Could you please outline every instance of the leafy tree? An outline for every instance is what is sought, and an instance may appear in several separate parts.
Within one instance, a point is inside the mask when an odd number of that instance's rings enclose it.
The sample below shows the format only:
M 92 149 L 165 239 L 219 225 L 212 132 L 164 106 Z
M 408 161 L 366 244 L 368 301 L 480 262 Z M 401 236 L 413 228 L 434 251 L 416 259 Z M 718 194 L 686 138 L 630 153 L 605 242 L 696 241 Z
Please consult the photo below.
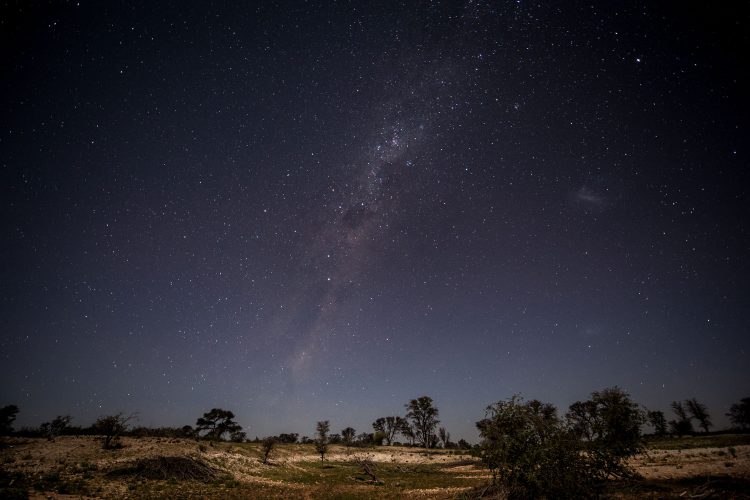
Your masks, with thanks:
M 647 411 L 647 418 L 649 422 L 654 428 L 654 433 L 659 436 L 665 435 L 667 431 L 667 422 L 665 416 L 663 412 L 658 410 L 652 411 Z
M 405 421 L 402 417 L 396 416 L 389 416 L 387 417 L 380 417 L 372 424 L 374 431 L 383 433 L 383 438 L 388 446 L 391 445 L 395 437 L 401 430 Z
M 588 454 L 597 462 L 597 466 L 606 473 L 617 477 L 632 476 L 633 472 L 626 464 L 626 459 L 640 451 L 642 447 L 640 427 L 645 422 L 645 416 L 636 403 L 631 400 L 629 394 L 616 386 L 593 392 L 590 400 L 582 403 L 578 402 L 571 405 L 571 411 L 566 415 L 575 434 L 586 441 Z
M 462 438 L 461 440 L 460 438 L 457 444 L 459 449 L 463 450 L 467 450 L 471 449 L 471 445 L 464 439 Z
M 221 440 L 223 435 L 227 433 L 233 434 L 241 431 L 242 427 L 234 421 L 235 415 L 230 411 L 217 408 L 214 408 L 197 419 L 196 426 L 196 435 L 199 436 L 201 432 L 206 432 L 203 437 L 213 440 Z
M 733 404 L 726 415 L 729 417 L 730 421 L 736 428 L 745 431 L 750 429 L 750 397 L 743 398 L 739 403 Z
M 595 425 L 597 409 L 595 403 L 591 400 L 582 402 L 580 401 L 575 402 L 569 406 L 569 410 L 566 415 L 569 424 L 576 435 L 589 442 L 594 440 L 593 429 Z
M 289 444 L 293 444 L 297 443 L 297 442 L 299 435 L 298 433 L 282 433 L 278 435 L 278 440 L 280 443 Z
M 356 439 L 356 444 L 359 446 L 370 446 L 374 444 L 374 433 L 369 433 L 363 432 L 358 435 Z
M 416 438 L 416 436 L 413 428 L 409 422 L 407 421 L 405 419 L 399 432 L 408 440 L 410 446 L 414 446 Z
M 707 406 L 699 402 L 696 398 L 693 398 L 685 401 L 685 404 L 692 417 L 696 419 L 706 434 L 709 428 L 713 425 L 710 419 L 710 416 L 708 412 Z
M 450 444 L 450 433 L 448 432 L 447 431 L 445 427 L 440 427 L 438 430 L 438 436 L 441 442 L 442 442 L 443 448 L 448 448 Z
M 672 409 L 678 419 L 669 422 L 671 432 L 679 437 L 688 434 L 692 434 L 694 433 L 692 422 L 682 402 L 676 401 L 671 403 Z
M 407 411 L 406 417 L 411 419 L 416 437 L 425 448 L 430 448 L 433 443 L 432 437 L 436 426 L 440 422 L 437 418 L 439 413 L 438 409 L 433 406 L 433 400 L 427 396 L 423 396 L 412 400 L 406 405 Z
M 262 453 L 263 457 L 262 461 L 263 465 L 268 463 L 268 457 L 275 447 L 277 443 L 277 438 L 272 436 L 265 438 L 262 442 Z
M 119 442 L 120 436 L 126 432 L 130 421 L 136 418 L 136 414 L 126 415 L 120 411 L 118 414 L 100 417 L 93 425 L 94 432 L 103 436 L 103 449 L 112 449 L 120 447 Z
M 580 440 L 557 419 L 546 418 L 534 409 L 533 405 L 524 404 L 519 396 L 514 396 L 509 400 L 501 401 L 487 407 L 485 418 L 476 424 L 482 438 L 476 452 L 492 473 L 493 484 L 502 486 L 504 495 L 511 499 L 548 498 L 584 498 L 593 496 L 595 484 L 607 475 L 598 468 L 591 454 L 582 452 L 586 443 Z
M 40 432 L 47 437 L 47 440 L 54 441 L 56 437 L 62 434 L 69 425 L 72 420 L 71 416 L 68 415 L 64 416 L 58 416 L 50 422 L 46 422 L 40 425 Z
M 7 406 L 0 408 L 0 435 L 5 436 L 10 435 L 13 431 L 13 424 L 19 411 L 18 406 L 14 405 L 7 405 Z
M 240 430 L 236 430 L 230 433 L 230 441 L 234 442 L 235 443 L 242 443 L 246 441 L 247 440 L 247 436 L 246 432 Z
M 541 401 L 534 399 L 526 402 L 526 406 L 531 410 L 533 414 L 542 419 L 550 421 L 557 420 L 557 408 L 553 404 L 549 403 L 542 403 Z
M 352 445 L 355 437 L 356 432 L 354 428 L 348 427 L 341 431 L 342 441 L 343 439 L 344 444 L 348 447 Z
M 324 460 L 324 456 L 328 449 L 328 434 L 330 429 L 330 425 L 328 420 L 317 422 L 316 429 L 317 436 L 315 442 L 316 451 L 321 455 L 321 462 L 325 461 Z

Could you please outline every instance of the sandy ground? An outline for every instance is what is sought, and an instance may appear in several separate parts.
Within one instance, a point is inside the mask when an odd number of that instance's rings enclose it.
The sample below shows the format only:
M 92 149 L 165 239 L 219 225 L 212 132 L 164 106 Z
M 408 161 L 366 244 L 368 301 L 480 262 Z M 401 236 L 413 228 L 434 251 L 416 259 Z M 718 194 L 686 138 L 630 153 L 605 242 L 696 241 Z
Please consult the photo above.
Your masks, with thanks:
M 116 468 L 135 459 L 162 456 L 199 456 L 229 473 L 239 482 L 279 486 L 295 490 L 304 486 L 262 477 L 265 468 L 272 467 L 302 468 L 302 463 L 321 460 L 310 446 L 281 446 L 271 454 L 272 465 L 262 465 L 259 456 L 259 445 L 238 445 L 223 443 L 213 446 L 207 443 L 184 439 L 148 438 L 123 438 L 121 449 L 112 451 L 101 450 L 100 441 L 93 437 L 60 437 L 54 443 L 41 439 L 11 439 L 6 447 L 0 451 L 0 463 L 7 471 L 22 472 L 31 477 L 39 477 L 52 471 L 64 469 L 80 474 L 84 471 L 94 471 L 90 480 L 102 487 L 108 496 L 126 495 L 127 491 L 118 492 L 116 482 L 105 479 L 102 473 Z M 730 476 L 738 478 L 750 478 L 750 445 L 727 448 L 701 448 L 685 450 L 653 450 L 633 458 L 631 463 L 641 475 L 648 479 L 673 479 L 710 476 Z M 396 464 L 408 470 L 421 464 L 445 464 L 445 469 L 466 478 L 490 478 L 486 470 L 472 465 L 473 457 L 436 449 L 429 454 L 420 449 L 399 447 L 381 447 L 369 449 L 332 446 L 325 459 L 330 462 L 347 462 L 360 459 L 366 459 L 376 463 Z M 434 497 L 436 492 L 450 496 L 446 488 L 432 490 L 414 490 L 415 496 Z M 56 495 L 52 498 L 81 498 Z M 50 498 L 44 494 L 36 498 Z
M 729 475 L 735 477 L 750 478 L 750 445 L 727 448 L 697 448 L 685 450 L 653 450 L 635 457 L 631 462 L 639 473 L 647 479 L 675 479 L 699 476 L 718 475 Z

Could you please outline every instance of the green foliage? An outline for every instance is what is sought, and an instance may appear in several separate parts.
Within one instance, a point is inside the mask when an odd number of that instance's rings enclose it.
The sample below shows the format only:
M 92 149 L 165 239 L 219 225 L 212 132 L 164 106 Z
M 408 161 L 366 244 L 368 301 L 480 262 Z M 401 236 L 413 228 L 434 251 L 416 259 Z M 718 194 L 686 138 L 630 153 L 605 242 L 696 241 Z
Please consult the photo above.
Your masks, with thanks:
M 234 421 L 235 415 L 230 411 L 218 408 L 214 408 L 201 417 L 197 419 L 195 432 L 198 437 L 200 433 L 206 431 L 204 437 L 210 440 L 221 440 L 223 435 L 227 433 L 234 434 L 242 431 L 242 427 Z
M 601 473 L 595 466 L 590 455 L 583 452 L 583 443 L 556 418 L 546 418 L 531 405 L 523 403 L 521 397 L 515 396 L 509 400 L 496 403 L 487 407 L 486 418 L 476 423 L 482 440 L 476 452 L 493 474 L 493 484 L 500 484 L 508 498 L 586 498 L 594 495 L 597 480 L 601 479 Z
M 407 410 L 406 417 L 412 421 L 412 428 L 416 438 L 425 448 L 429 448 L 436 442 L 433 438 L 435 428 L 440 421 L 437 418 L 439 413 L 438 409 L 433 406 L 433 400 L 427 396 L 423 396 L 412 400 L 406 406 Z
M 13 424 L 19 411 L 18 406 L 14 405 L 7 405 L 7 406 L 0 408 L 0 436 L 5 436 L 10 435 L 13 431 Z
M 738 403 L 733 404 L 726 416 L 728 416 L 731 423 L 737 428 L 744 431 L 750 430 L 750 397 L 744 398 Z
M 645 421 L 645 415 L 638 405 L 631 400 L 629 394 L 616 386 L 593 392 L 590 400 L 573 404 L 566 416 L 573 432 L 581 439 L 585 440 L 587 453 L 596 462 L 596 466 L 607 475 L 622 477 L 633 476 L 632 470 L 626 465 L 626 459 L 642 450 L 643 446 L 640 428 Z

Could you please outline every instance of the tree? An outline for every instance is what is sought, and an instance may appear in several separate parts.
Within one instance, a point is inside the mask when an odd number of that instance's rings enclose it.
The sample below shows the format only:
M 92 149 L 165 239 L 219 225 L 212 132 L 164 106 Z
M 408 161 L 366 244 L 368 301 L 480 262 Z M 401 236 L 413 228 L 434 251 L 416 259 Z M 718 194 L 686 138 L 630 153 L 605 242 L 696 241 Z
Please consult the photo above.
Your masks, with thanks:
M 196 426 L 196 435 L 200 437 L 200 433 L 206 431 L 204 437 L 210 440 L 221 440 L 223 435 L 227 433 L 233 434 L 241 431 L 242 427 L 234 421 L 235 415 L 230 411 L 217 408 L 214 408 L 197 419 Z
M 389 447 L 392 443 L 396 434 L 400 432 L 404 422 L 404 418 L 397 416 L 389 416 L 387 417 L 379 417 L 372 425 L 374 430 L 383 434 L 383 438 Z
M 72 420 L 71 416 L 68 415 L 64 416 L 58 416 L 50 422 L 46 422 L 40 425 L 40 432 L 47 437 L 47 440 L 54 441 L 56 437 L 62 434 L 69 425 Z
M 330 429 L 330 425 L 328 420 L 317 422 L 316 429 L 317 436 L 315 442 L 316 451 L 321 455 L 321 462 L 325 461 L 324 460 L 324 456 L 327 451 L 328 447 L 328 434 Z
M 408 440 L 410 446 L 414 446 L 415 441 L 416 437 L 413 427 L 409 423 L 405 419 L 399 432 Z
M 236 430 L 231 432 L 230 437 L 230 441 L 236 443 L 242 443 L 246 441 L 247 440 L 247 436 L 246 432 L 240 430 Z
M 551 421 L 553 420 L 557 420 L 557 408 L 553 404 L 549 403 L 543 403 L 536 399 L 527 402 L 526 405 L 532 412 L 533 414 L 542 419 Z
M 299 435 L 298 433 L 282 433 L 278 435 L 278 440 L 280 443 L 289 444 L 293 444 L 297 443 Z
M 466 439 L 460 438 L 457 444 L 459 449 L 463 450 L 467 450 L 471 449 L 471 445 L 465 440 Z
M 14 405 L 7 405 L 7 406 L 0 408 L 0 436 L 5 436 L 10 435 L 13 431 L 13 424 L 19 411 L 18 406 Z
M 278 439 L 274 436 L 265 438 L 262 442 L 262 453 L 263 457 L 262 461 L 263 465 L 268 463 L 268 458 L 270 454 L 276 445 Z
M 118 414 L 100 417 L 93 425 L 93 430 L 98 434 L 103 435 L 103 449 L 112 449 L 120 447 L 119 442 L 120 436 L 127 431 L 128 423 L 132 420 L 136 418 L 136 414 L 126 415 L 120 411 Z
M 708 412 L 707 406 L 701 403 L 694 397 L 694 398 L 685 401 L 685 404 L 692 417 L 698 421 L 699 425 L 703 429 L 705 433 L 708 433 L 708 429 L 713 425 L 710 419 L 710 416 Z
M 445 427 L 440 427 L 438 430 L 438 436 L 441 442 L 442 442 L 443 448 L 448 448 L 450 444 L 450 433 L 448 432 L 447 431 Z
M 597 466 L 608 474 L 619 477 L 632 476 L 633 472 L 626 464 L 626 459 L 642 450 L 640 427 L 645 421 L 645 416 L 636 403 L 631 400 L 629 394 L 616 386 L 593 392 L 589 401 L 574 403 L 566 416 L 575 434 L 586 441 L 588 454 L 597 461 Z
M 350 447 L 353 443 L 354 438 L 356 433 L 355 429 L 351 427 L 347 427 L 341 431 L 342 440 L 347 447 Z
M 679 437 L 688 434 L 692 434 L 694 432 L 691 419 L 688 416 L 687 412 L 682 403 L 678 401 L 673 401 L 671 404 L 672 409 L 678 419 L 669 422 L 671 432 Z
M 572 428 L 573 432 L 581 438 L 591 442 L 594 438 L 593 433 L 593 428 L 595 424 L 597 410 L 596 405 L 593 401 L 577 401 L 569 406 L 569 410 L 566 415 L 569 424 Z
M 662 436 L 666 434 L 667 430 L 667 422 L 665 416 L 663 412 L 658 410 L 648 411 L 647 416 L 649 423 L 653 426 L 655 435 Z
M 606 478 L 606 473 L 596 467 L 596 463 L 591 454 L 583 452 L 586 443 L 580 440 L 557 419 L 546 418 L 531 405 L 525 404 L 518 395 L 508 400 L 496 403 L 487 407 L 485 418 L 476 424 L 480 434 L 481 441 L 476 452 L 492 473 L 493 485 L 498 485 L 498 480 L 505 491 L 501 492 L 511 499 L 544 498 L 587 498 L 592 496 L 597 482 Z
M 406 405 L 407 411 L 406 417 L 411 419 L 416 437 L 425 448 L 430 448 L 432 443 L 432 438 L 435 428 L 440 421 L 437 418 L 440 411 L 432 405 L 433 401 L 429 396 L 423 396 L 412 400 Z
M 733 404 L 730 408 L 729 412 L 725 415 L 729 417 L 731 423 L 738 429 L 745 431 L 750 429 L 750 397 L 743 398 L 739 403 Z

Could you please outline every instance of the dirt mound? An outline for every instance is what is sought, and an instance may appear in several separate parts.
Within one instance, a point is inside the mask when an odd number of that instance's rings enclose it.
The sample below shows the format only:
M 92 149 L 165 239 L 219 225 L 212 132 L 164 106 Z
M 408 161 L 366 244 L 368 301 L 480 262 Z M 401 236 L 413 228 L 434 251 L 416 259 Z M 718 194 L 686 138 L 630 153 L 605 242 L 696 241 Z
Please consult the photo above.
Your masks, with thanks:
M 155 457 L 138 459 L 124 466 L 111 471 L 108 475 L 113 476 L 133 476 L 145 479 L 162 480 L 172 479 L 177 480 L 192 480 L 202 482 L 209 482 L 217 480 L 220 476 L 219 472 L 198 458 L 179 456 L 159 456 Z

